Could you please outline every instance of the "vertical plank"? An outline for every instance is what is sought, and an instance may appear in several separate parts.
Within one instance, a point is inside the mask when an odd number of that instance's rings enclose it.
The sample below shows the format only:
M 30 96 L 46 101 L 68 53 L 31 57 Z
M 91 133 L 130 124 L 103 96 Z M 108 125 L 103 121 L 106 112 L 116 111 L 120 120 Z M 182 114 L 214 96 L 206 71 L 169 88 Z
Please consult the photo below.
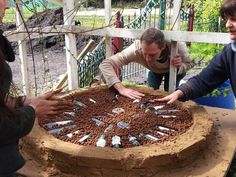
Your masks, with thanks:
M 181 8 L 182 0 L 174 0 L 173 5 L 174 3 L 173 11 L 173 15 L 171 21 L 172 25 L 172 29 L 175 30 L 179 30 L 180 24 L 180 12 Z
M 172 19 L 172 29 L 175 30 L 179 30 L 180 22 L 180 12 L 182 1 L 183 0 L 174 0 L 173 16 Z M 177 68 L 170 64 L 169 77 L 169 92 L 171 92 L 175 91 L 176 87 L 176 82 Z M 172 58 L 176 55 L 178 47 L 177 43 L 176 41 L 172 41 L 171 44 L 171 58 Z
M 68 25 L 70 26 L 68 32 L 70 33 L 65 34 L 65 38 L 66 54 L 67 64 L 68 82 L 68 86 L 69 90 L 75 89 L 78 88 L 78 79 L 77 62 L 76 58 L 77 58 L 76 39 L 75 35 L 69 32 L 73 30 L 72 29 L 71 25 L 74 25 L 74 23 L 73 19 L 75 14 L 74 13 L 75 11 L 74 0 L 67 0 L 63 2 L 63 7 L 64 21 L 64 25 Z
M 105 10 L 105 15 L 104 13 L 105 19 L 105 23 L 106 25 L 110 25 L 110 22 L 112 14 L 111 4 L 111 0 L 104 0 Z M 110 57 L 113 54 L 112 49 L 112 42 L 111 37 L 106 37 L 105 41 L 106 47 L 106 58 Z
M 169 77 L 169 92 L 171 92 L 175 91 L 176 87 L 176 80 L 177 68 L 174 66 L 170 64 Z M 171 56 L 169 57 L 173 58 L 176 55 L 177 51 L 177 42 L 175 41 L 171 41 Z
M 24 94 L 28 96 L 30 95 L 29 77 L 28 69 L 27 54 L 27 49 L 26 40 L 20 40 L 18 41 L 19 49 L 19 57 L 21 62 L 21 66 L 22 80 Z M 25 28 L 23 22 L 23 18 L 22 20 L 20 13 L 23 16 L 22 4 L 21 4 L 20 0 L 16 0 L 15 2 L 18 7 L 19 7 L 19 12 L 17 8 L 16 9 L 16 23 L 17 29 L 20 33 L 20 31 L 25 31 Z M 26 36 L 25 32 L 24 35 L 24 36 Z

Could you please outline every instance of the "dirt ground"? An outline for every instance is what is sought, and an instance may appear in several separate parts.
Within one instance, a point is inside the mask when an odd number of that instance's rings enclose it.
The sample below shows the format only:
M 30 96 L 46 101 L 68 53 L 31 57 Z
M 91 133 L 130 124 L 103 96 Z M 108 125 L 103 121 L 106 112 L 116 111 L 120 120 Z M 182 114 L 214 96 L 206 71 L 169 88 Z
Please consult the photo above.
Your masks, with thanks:
M 28 56 L 27 60 L 28 64 L 30 86 L 32 93 L 36 93 L 35 86 L 35 79 L 37 84 L 37 93 L 41 93 L 48 90 L 52 89 L 52 83 L 55 83 L 57 79 L 60 75 L 65 73 L 67 69 L 65 48 L 65 40 L 63 35 L 58 35 L 56 36 L 49 36 L 45 38 L 39 39 L 33 39 L 31 42 L 33 48 L 33 52 L 34 60 L 33 59 L 31 49 L 28 41 L 27 46 Z M 28 28 L 39 27 L 39 28 L 47 26 L 59 25 L 63 24 L 63 12 L 61 7 L 57 9 L 49 9 L 43 12 L 41 12 L 30 17 L 26 23 Z M 22 83 L 22 77 L 20 65 L 19 52 L 18 44 L 13 41 L 12 46 L 16 55 L 16 62 L 10 63 L 13 73 L 13 80 L 16 85 L 21 89 L 23 88 Z M 101 37 L 97 36 L 88 36 L 76 35 L 76 41 L 77 53 L 79 54 L 87 44 L 91 38 L 94 40 L 97 45 L 100 41 Z M 0 26 L 3 31 L 11 30 L 15 30 L 16 28 L 15 24 L 4 24 Z M 78 25 L 81 23 L 77 21 L 76 24 Z
M 46 61 L 43 61 L 44 56 L 43 58 L 42 54 L 38 53 L 38 52 L 34 54 L 35 68 L 35 74 L 37 75 L 34 75 L 33 63 L 32 56 L 28 56 L 28 62 L 29 76 L 30 86 L 33 92 L 35 91 L 35 87 L 34 80 L 36 76 L 36 80 L 38 88 L 38 93 L 41 93 L 50 90 L 52 87 L 52 83 L 56 83 L 57 80 L 60 75 L 65 73 L 67 70 L 67 66 L 66 62 L 65 51 L 53 50 L 52 51 L 48 51 L 45 53 L 46 59 Z M 13 82 L 21 89 L 23 88 L 22 81 L 22 76 L 19 55 L 16 55 L 16 60 L 10 64 L 13 74 Z

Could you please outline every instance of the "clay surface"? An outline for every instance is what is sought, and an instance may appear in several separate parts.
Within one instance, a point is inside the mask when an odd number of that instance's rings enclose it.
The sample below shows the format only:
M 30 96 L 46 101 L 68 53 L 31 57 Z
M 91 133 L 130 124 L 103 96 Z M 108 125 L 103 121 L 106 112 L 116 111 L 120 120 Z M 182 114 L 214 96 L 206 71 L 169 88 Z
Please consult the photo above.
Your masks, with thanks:
M 67 112 L 62 115 L 48 119 L 41 119 L 40 125 L 48 131 L 48 133 L 53 135 L 57 138 L 69 142 L 82 145 L 88 145 L 95 146 L 99 139 L 105 143 L 107 147 L 114 147 L 114 143 L 112 139 L 118 138 L 120 144 L 116 144 L 119 148 L 124 148 L 142 145 L 161 143 L 185 132 L 191 127 L 193 120 L 191 114 L 186 110 L 177 105 L 168 105 L 164 103 L 152 103 L 148 101 L 157 97 L 149 94 L 139 100 L 134 100 L 121 96 L 112 90 L 104 89 L 99 89 L 80 94 L 81 93 L 73 94 L 67 98 L 73 100 L 74 104 L 74 112 Z
M 164 138 L 154 143 L 146 142 L 140 138 L 139 141 L 145 145 L 135 147 L 126 140 L 127 148 L 113 148 L 109 145 L 103 148 L 94 146 L 94 142 L 86 141 L 89 145 L 81 145 L 69 142 L 65 142 L 65 139 L 61 140 L 49 134 L 45 129 L 37 125 L 29 136 L 24 141 L 24 152 L 34 157 L 40 163 L 48 168 L 50 167 L 64 173 L 72 175 L 91 176 L 151 176 L 159 171 L 165 171 L 172 166 L 178 167 L 182 167 L 189 163 L 198 156 L 207 144 L 213 127 L 213 123 L 204 108 L 201 107 L 192 102 L 187 102 L 183 103 L 177 102 L 169 109 L 181 109 L 188 118 L 184 119 L 183 118 L 172 125 L 172 119 L 169 120 L 163 119 L 163 125 L 175 128 L 179 132 L 167 139 Z M 148 95 L 154 95 L 160 97 L 166 95 L 166 93 L 152 90 L 152 89 L 144 87 L 134 88 Z M 97 89 L 80 90 L 77 99 L 82 98 L 83 95 L 87 93 L 96 93 L 95 90 L 103 90 L 107 92 L 107 88 L 95 88 Z M 127 133 L 130 133 L 128 129 L 114 130 L 115 133 L 121 133 L 122 141 L 125 141 Z M 153 133 L 154 132 L 148 128 L 153 128 L 155 124 L 147 126 L 145 121 L 141 127 L 146 127 L 146 129 L 141 131 Z M 99 109 L 106 109 L 111 105 L 107 104 Z M 130 124 L 130 130 L 133 124 L 132 121 L 125 120 Z M 181 120 L 185 126 L 181 128 Z M 153 115 L 149 112 L 143 115 Z M 136 128 L 135 131 L 140 132 L 140 130 Z M 47 122 L 42 122 L 42 126 Z M 96 125 L 92 120 L 91 123 Z M 110 100 L 110 96 L 106 99 Z M 110 142 L 108 138 L 106 142 Z M 133 134 L 138 137 L 134 132 Z

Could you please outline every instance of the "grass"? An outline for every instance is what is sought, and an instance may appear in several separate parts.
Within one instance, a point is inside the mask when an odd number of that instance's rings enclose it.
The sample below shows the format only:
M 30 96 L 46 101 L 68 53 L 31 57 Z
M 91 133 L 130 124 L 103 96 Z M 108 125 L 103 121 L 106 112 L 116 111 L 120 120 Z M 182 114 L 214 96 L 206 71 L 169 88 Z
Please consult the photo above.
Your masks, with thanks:
M 7 10 L 3 19 L 3 23 L 16 23 L 16 13 L 15 9 L 12 8 Z M 30 11 L 26 9 L 24 9 L 24 11 L 23 16 L 25 20 L 26 20 L 33 15 L 33 12 Z
M 82 26 L 98 28 L 105 26 L 105 17 L 103 16 L 92 15 L 88 16 L 82 16 L 76 15 L 75 18 L 76 21 L 80 21 L 80 22 Z M 7 9 L 6 14 L 3 20 L 4 23 L 16 23 L 16 15 L 15 9 L 12 8 L 8 10 Z M 32 12 L 32 11 L 26 8 L 24 8 L 23 12 L 24 20 L 28 21 L 26 20 L 35 13 Z M 128 22 L 128 17 L 126 14 L 124 17 L 125 24 L 129 23 Z M 114 24 L 115 20 L 115 16 L 113 16 L 112 19 L 111 24 Z M 38 13 L 39 12 L 45 10 L 42 8 L 37 8 Z M 120 8 L 113 8 L 112 11 L 115 12 L 118 10 L 120 10 Z M 152 21 L 154 18 L 154 16 L 152 14 Z M 131 22 L 133 18 L 134 17 L 131 17 Z M 155 17 L 156 19 L 157 17 L 157 16 Z
M 93 15 L 91 16 L 75 16 L 75 19 L 76 21 L 80 21 L 82 26 L 92 27 L 96 27 L 97 28 L 105 26 L 105 20 L 103 16 L 99 16 Z M 3 20 L 3 23 L 16 23 L 16 14 L 15 9 L 9 9 L 8 11 L 7 9 L 5 16 Z M 34 13 L 26 9 L 24 9 L 24 14 L 23 12 L 24 20 L 28 21 L 26 20 L 34 14 Z M 43 10 L 42 8 L 41 12 Z
M 82 26 L 93 27 L 97 28 L 105 26 L 105 20 L 103 16 L 97 16 L 93 15 L 91 16 L 77 16 L 76 15 L 75 20 L 79 20 L 80 21 Z

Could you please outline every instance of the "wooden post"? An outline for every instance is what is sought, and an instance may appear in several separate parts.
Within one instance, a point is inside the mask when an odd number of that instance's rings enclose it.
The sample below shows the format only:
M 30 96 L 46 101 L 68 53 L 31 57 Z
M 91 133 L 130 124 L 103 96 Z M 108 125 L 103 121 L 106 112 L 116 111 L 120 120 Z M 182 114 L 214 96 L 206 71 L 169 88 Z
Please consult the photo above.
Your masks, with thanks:
M 171 92 L 175 91 L 176 87 L 176 82 L 177 68 L 174 66 L 170 64 L 169 79 L 169 92 Z M 173 58 L 176 54 L 177 52 L 177 48 L 178 46 L 176 41 L 172 41 L 171 44 L 171 56 L 169 57 Z
M 78 81 L 77 62 L 76 58 L 77 58 L 76 39 L 75 35 L 71 33 L 66 33 L 65 36 L 66 54 L 67 64 L 68 82 L 68 86 L 69 90 L 75 89 L 78 88 Z M 68 25 L 70 26 L 68 31 L 72 31 L 72 29 L 71 25 L 74 25 L 74 21 L 73 21 L 75 9 L 74 2 L 74 0 L 67 0 L 63 2 L 63 3 L 64 25 Z
M 106 25 L 110 25 L 111 15 L 112 17 L 111 4 L 111 0 L 104 0 L 105 8 L 105 15 L 104 13 L 105 19 L 105 23 Z M 106 37 L 105 41 L 106 47 L 106 58 L 110 57 L 113 53 L 112 52 L 112 42 L 111 37 Z
M 174 0 L 173 16 L 172 21 L 173 30 L 179 30 L 180 18 L 180 12 L 182 1 L 183 0 Z M 170 64 L 169 77 L 169 92 L 171 92 L 175 91 L 176 87 L 176 82 L 177 68 Z M 176 41 L 171 41 L 171 58 L 172 58 L 177 54 L 178 46 Z
M 18 41 L 19 49 L 19 56 L 21 63 L 22 82 L 23 86 L 23 90 L 25 94 L 25 95 L 29 96 L 30 95 L 29 78 L 28 68 L 27 57 L 27 49 L 26 40 L 20 40 Z M 20 0 L 16 0 L 15 2 L 18 7 L 17 9 L 16 7 L 16 23 L 17 29 L 20 33 L 20 31 L 25 31 L 25 26 L 24 28 L 23 20 L 20 14 L 23 16 L 22 4 L 19 2 L 21 2 Z M 26 39 L 26 35 L 24 32 L 24 39 Z M 18 10 L 19 7 L 19 12 Z
M 195 5 L 191 5 L 189 9 L 190 16 L 189 17 L 189 23 L 188 27 L 189 25 L 188 29 L 189 31 L 193 31 L 194 16 L 195 15 L 194 6 Z
M 83 57 L 93 48 L 95 44 L 94 40 L 90 40 L 88 44 L 86 46 L 81 52 L 77 58 L 77 61 L 80 61 L 82 57 Z M 55 90 L 56 89 L 63 88 L 67 86 L 68 76 L 67 71 L 63 76 L 58 83 L 58 84 L 55 85 L 53 89 Z

